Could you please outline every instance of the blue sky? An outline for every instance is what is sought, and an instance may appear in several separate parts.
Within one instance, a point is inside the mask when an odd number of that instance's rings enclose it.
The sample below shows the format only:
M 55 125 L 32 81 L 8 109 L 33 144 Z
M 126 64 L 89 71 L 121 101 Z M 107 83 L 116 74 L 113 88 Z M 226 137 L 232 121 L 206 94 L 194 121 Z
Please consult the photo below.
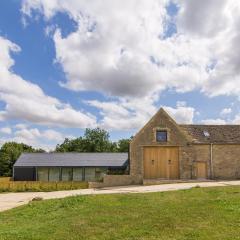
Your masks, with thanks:
M 240 117 L 239 110 L 240 77 L 239 72 L 238 41 L 239 37 L 237 20 L 240 15 L 240 5 L 230 0 L 220 0 L 217 5 L 215 0 L 205 1 L 181 1 L 155 0 L 151 2 L 131 0 L 123 4 L 121 1 L 103 1 L 101 6 L 95 1 L 60 0 L 51 2 L 43 0 L 30 1 L 4 0 L 0 2 L 0 123 L 1 143 L 12 140 L 50 149 L 67 137 L 73 138 L 82 135 L 86 127 L 94 128 L 98 126 L 109 131 L 112 139 L 127 138 L 137 132 L 160 107 L 164 107 L 176 121 L 183 123 L 212 124 L 238 124 Z M 203 17 L 208 20 L 202 22 Z

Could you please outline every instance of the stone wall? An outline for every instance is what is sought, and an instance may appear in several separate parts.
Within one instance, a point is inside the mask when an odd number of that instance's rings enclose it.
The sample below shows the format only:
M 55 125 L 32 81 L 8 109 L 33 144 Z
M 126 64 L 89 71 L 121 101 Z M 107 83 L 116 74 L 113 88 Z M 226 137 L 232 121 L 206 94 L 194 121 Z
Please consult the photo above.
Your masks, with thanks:
M 135 185 L 142 184 L 142 178 L 139 176 L 134 176 L 134 177 L 130 175 L 105 175 L 103 179 L 103 182 L 90 182 L 89 184 L 89 188 L 98 188 L 114 186 L 120 186 Z
M 227 144 L 229 145 L 213 145 L 213 177 L 216 179 L 240 179 L 240 145 L 231 145 Z
M 212 178 L 211 173 L 211 145 L 209 144 L 203 144 L 199 145 L 194 145 L 193 148 L 194 148 L 193 153 L 193 161 L 192 172 L 192 176 L 193 178 L 197 178 L 197 165 L 196 167 L 197 162 L 205 162 L 207 167 L 207 178 Z
M 197 178 L 197 170 L 196 166 L 197 162 L 206 162 L 207 166 L 207 178 L 212 179 L 236 179 L 240 178 L 240 145 L 229 144 L 223 145 L 225 144 L 213 144 L 212 155 L 213 173 L 211 174 L 211 144 L 197 144 L 187 147 L 182 147 L 180 156 L 181 156 L 180 162 L 180 166 L 181 178 L 190 178 L 194 179 Z M 191 172 L 191 176 L 187 175 Z
M 174 120 L 162 109 L 160 110 L 136 135 L 131 142 L 130 147 L 130 175 L 143 178 L 143 147 L 146 146 L 185 146 L 187 142 L 185 135 L 181 132 L 178 126 Z M 155 141 L 155 135 L 156 129 L 162 129 L 167 130 L 168 134 L 168 141 L 163 143 Z
M 179 148 L 179 161 L 180 175 L 180 179 L 191 179 L 193 178 L 192 174 L 193 168 L 192 170 L 194 157 L 195 156 L 194 152 L 194 148 L 195 147 L 186 145 Z

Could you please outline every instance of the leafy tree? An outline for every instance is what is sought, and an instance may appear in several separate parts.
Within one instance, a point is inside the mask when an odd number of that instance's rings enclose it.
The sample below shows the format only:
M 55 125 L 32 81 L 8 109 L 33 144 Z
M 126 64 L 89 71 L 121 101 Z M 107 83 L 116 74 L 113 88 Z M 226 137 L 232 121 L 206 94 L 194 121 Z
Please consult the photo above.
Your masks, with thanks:
M 66 138 L 62 144 L 58 144 L 56 147 L 56 152 L 128 152 L 129 148 L 129 143 L 131 139 L 122 139 L 117 142 L 111 142 L 109 139 L 109 133 L 105 130 L 98 128 L 92 129 L 86 128 L 85 132 L 83 137 L 79 137 L 75 139 L 69 140 L 71 139 Z
M 113 151 L 115 146 L 113 146 L 111 142 L 109 140 L 109 133 L 106 131 L 100 128 L 92 129 L 87 128 L 84 135 L 84 138 L 86 142 L 86 148 L 88 152 L 108 152 Z
M 129 147 L 131 139 L 120 139 L 117 144 L 117 148 L 118 152 L 129 152 Z
M 35 149 L 31 146 L 21 143 L 12 142 L 8 142 L 4 144 L 3 144 L 0 150 L 0 176 L 11 176 L 12 174 L 12 168 L 15 162 L 21 154 L 21 153 L 26 152 L 44 152 L 44 150 L 40 149 Z

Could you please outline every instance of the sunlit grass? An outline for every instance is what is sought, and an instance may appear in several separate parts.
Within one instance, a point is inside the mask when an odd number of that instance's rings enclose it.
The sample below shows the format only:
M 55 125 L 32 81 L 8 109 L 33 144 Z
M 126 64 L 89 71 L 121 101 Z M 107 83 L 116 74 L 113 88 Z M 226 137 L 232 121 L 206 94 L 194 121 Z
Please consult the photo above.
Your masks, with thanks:
M 73 197 L 62 199 L 36 202 L 32 202 L 26 206 L 21 207 L 6 212 L 0 213 L 0 239 L 14 240 L 19 239 L 29 240 L 38 239 L 79 240 L 83 239 L 91 240 L 96 239 L 101 240 L 120 239 L 143 240 L 163 239 L 164 240 L 182 239 L 187 240 L 217 240 L 221 239 L 228 240 L 240 239 L 240 187 L 219 187 L 217 188 L 195 188 L 188 190 L 158 193 L 132 194 L 97 195 Z

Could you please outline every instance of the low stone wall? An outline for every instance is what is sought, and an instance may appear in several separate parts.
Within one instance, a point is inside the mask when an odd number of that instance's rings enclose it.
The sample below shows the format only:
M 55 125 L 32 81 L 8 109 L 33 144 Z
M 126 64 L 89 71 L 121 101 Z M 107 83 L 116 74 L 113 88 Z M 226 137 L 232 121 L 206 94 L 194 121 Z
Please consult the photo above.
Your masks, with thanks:
M 142 179 L 140 176 L 124 175 L 105 175 L 103 179 L 103 182 L 89 182 L 89 188 L 98 188 L 116 186 L 124 186 L 131 185 L 142 184 Z

